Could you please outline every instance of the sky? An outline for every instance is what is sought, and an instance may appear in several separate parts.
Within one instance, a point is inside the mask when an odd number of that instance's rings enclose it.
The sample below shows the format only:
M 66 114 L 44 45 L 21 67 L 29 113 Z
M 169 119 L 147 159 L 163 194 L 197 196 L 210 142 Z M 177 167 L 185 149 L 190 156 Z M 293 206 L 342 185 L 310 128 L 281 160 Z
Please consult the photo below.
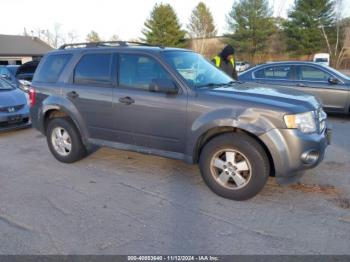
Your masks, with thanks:
M 77 40 L 83 41 L 88 33 L 92 30 L 98 32 L 101 37 L 108 40 L 114 34 L 118 35 L 120 39 L 125 40 L 137 39 L 142 36 L 141 32 L 144 22 L 149 16 L 154 5 L 161 2 L 171 4 L 175 10 L 183 27 L 186 28 L 191 12 L 200 0 L 97 0 L 16 0 L 10 1 L 1 1 L 1 13 L 0 34 L 22 34 L 25 27 L 28 33 L 32 31 L 48 29 L 53 30 L 55 25 L 59 25 L 61 33 L 66 33 L 72 31 L 78 36 Z M 211 10 L 220 36 L 227 32 L 226 17 L 227 13 L 231 10 L 234 0 L 203 0 Z M 285 17 L 287 16 L 287 11 L 293 6 L 294 0 L 269 0 L 275 16 L 279 15 Z M 346 15 L 350 15 L 350 0 L 343 0 Z

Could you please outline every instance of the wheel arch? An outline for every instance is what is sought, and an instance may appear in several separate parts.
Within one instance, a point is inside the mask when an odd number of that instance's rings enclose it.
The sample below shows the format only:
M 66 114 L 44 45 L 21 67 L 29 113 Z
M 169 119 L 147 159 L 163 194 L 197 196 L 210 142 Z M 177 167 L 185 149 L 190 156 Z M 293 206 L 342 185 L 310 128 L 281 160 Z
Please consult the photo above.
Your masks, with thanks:
M 252 138 L 260 144 L 265 152 L 268 158 L 271 167 L 270 176 L 274 176 L 275 172 L 275 167 L 273 159 L 271 154 L 267 146 L 266 145 L 259 137 L 252 133 L 244 129 L 238 127 L 226 126 L 223 126 L 219 127 L 215 127 L 208 130 L 199 137 L 194 148 L 193 159 L 194 164 L 199 162 L 200 155 L 202 150 L 207 143 L 214 138 L 220 135 L 227 133 L 242 133 L 247 135 Z
M 78 131 L 82 138 L 82 142 L 86 145 L 87 145 L 87 137 L 85 133 L 76 118 L 67 110 L 63 107 L 59 106 L 49 106 L 48 108 L 47 106 L 43 114 L 43 123 L 44 133 L 46 136 L 47 126 L 48 124 L 50 119 L 55 118 L 68 118 L 71 120 Z

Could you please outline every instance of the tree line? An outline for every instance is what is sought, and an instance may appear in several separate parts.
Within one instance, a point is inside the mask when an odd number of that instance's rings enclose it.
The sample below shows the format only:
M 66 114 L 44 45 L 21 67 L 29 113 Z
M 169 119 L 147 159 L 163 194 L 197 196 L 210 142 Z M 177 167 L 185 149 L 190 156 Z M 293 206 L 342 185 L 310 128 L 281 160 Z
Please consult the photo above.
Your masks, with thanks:
M 295 0 L 294 6 L 289 10 L 287 18 L 273 16 L 268 0 L 238 0 L 233 3 L 232 8 L 226 16 L 227 24 L 229 31 L 225 36 L 226 42 L 232 44 L 236 49 L 238 53 L 246 55 L 250 61 L 254 61 L 256 55 L 268 52 L 283 53 L 288 52 L 293 55 L 311 55 L 318 52 L 326 52 L 330 54 L 333 66 L 338 67 L 346 47 L 350 47 L 350 18 L 345 19 L 342 14 L 343 2 L 339 0 Z M 216 36 L 217 32 L 212 14 L 208 7 L 201 1 L 192 12 L 186 31 L 182 29 L 174 9 L 168 4 L 157 4 L 153 9 L 149 18 L 145 23 L 145 28 L 143 33 L 146 43 L 180 47 L 186 46 L 185 38 L 207 38 Z M 205 47 L 205 41 L 196 41 L 198 46 L 194 48 L 201 53 Z
M 228 32 L 224 36 L 225 42 L 233 45 L 239 55 L 247 57 L 252 63 L 256 56 L 268 53 L 283 54 L 287 52 L 293 55 L 311 55 L 318 52 L 326 52 L 330 54 L 333 66 L 338 67 L 346 47 L 350 45 L 350 18 L 343 18 L 342 10 L 343 4 L 342 0 L 295 0 L 293 7 L 289 10 L 287 18 L 273 17 L 269 0 L 235 0 L 232 5 L 232 9 L 221 15 L 226 16 Z M 193 49 L 203 54 L 208 46 L 206 39 L 217 36 L 217 30 L 212 13 L 203 1 L 199 3 L 192 12 L 185 30 L 171 4 L 156 4 L 144 24 L 140 40 L 149 44 L 176 47 L 188 47 L 188 39 L 196 39 Z M 103 40 L 96 31 L 91 31 L 86 37 L 86 41 L 93 42 Z M 47 31 L 46 36 L 52 40 L 48 42 L 56 48 L 59 41 L 55 35 Z M 119 40 L 118 35 L 113 35 L 109 40 Z M 70 33 L 70 40 L 74 40 L 75 35 Z M 58 30 L 55 27 L 56 35 Z

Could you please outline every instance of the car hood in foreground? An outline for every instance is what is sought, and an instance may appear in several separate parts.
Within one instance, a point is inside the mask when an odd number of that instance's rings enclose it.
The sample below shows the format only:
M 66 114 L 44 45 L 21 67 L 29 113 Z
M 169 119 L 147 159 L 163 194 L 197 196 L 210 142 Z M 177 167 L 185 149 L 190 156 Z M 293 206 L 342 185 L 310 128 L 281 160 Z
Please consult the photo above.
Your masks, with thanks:
M 27 100 L 26 96 L 24 92 L 18 89 L 6 90 L 0 89 L 0 107 L 6 107 L 20 105 L 27 104 Z
M 293 90 L 286 88 L 280 87 L 276 88 L 276 87 L 263 84 L 251 83 L 241 83 L 237 82 L 237 83 L 227 86 L 207 89 L 212 94 L 219 95 L 230 96 L 234 95 L 233 98 L 239 96 L 240 100 L 244 96 L 248 100 L 258 103 L 266 104 L 268 105 L 292 109 L 292 111 L 297 111 L 301 112 L 307 110 L 313 110 L 317 109 L 321 106 L 319 100 L 312 95 L 297 90 Z

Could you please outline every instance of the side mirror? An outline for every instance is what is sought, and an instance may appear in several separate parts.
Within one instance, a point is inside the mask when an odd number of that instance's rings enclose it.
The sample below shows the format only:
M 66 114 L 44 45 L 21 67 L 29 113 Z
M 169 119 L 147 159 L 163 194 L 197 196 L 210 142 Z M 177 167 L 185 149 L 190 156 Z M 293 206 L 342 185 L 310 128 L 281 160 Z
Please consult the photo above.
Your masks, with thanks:
M 335 84 L 333 85 L 338 84 L 340 83 L 339 79 L 336 78 L 331 76 L 330 78 L 329 76 L 328 82 L 331 84 Z
M 166 79 L 154 79 L 150 85 L 149 87 L 149 91 L 154 92 L 164 93 L 169 94 L 177 94 L 178 92 L 178 88 L 172 80 Z

